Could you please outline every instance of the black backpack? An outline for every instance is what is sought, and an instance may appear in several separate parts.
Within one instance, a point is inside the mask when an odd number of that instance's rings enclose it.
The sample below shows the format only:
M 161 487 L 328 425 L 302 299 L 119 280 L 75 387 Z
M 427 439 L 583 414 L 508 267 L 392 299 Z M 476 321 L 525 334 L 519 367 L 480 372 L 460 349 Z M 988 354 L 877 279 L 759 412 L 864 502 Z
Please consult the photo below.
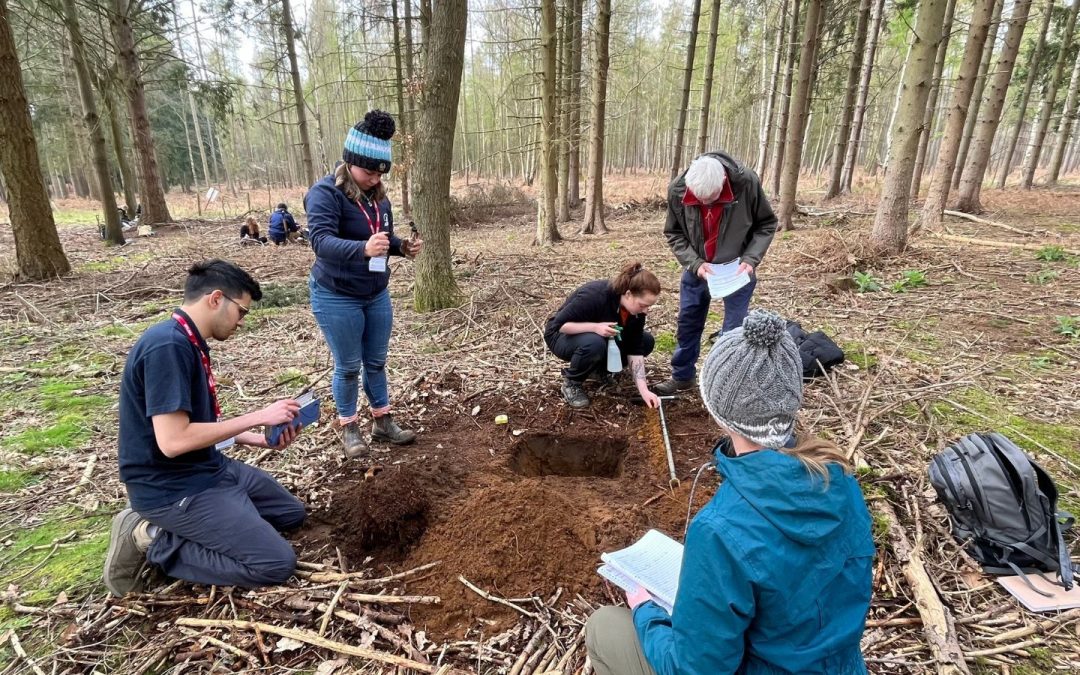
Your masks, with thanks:
M 787 330 L 794 340 L 799 350 L 804 381 L 824 374 L 845 360 L 845 353 L 824 332 L 820 331 L 809 333 L 802 329 L 801 325 L 793 321 L 787 321 Z
M 969 434 L 934 457 L 929 468 L 930 481 L 949 514 L 954 534 L 973 557 L 981 563 L 985 572 L 996 574 L 1018 574 L 1026 579 L 1025 572 L 1043 571 L 1057 573 L 1065 590 L 1072 588 L 1073 571 L 1068 549 L 1062 535 L 1074 523 L 1071 514 L 1057 511 L 1058 491 L 1049 475 L 1010 440 L 999 433 Z

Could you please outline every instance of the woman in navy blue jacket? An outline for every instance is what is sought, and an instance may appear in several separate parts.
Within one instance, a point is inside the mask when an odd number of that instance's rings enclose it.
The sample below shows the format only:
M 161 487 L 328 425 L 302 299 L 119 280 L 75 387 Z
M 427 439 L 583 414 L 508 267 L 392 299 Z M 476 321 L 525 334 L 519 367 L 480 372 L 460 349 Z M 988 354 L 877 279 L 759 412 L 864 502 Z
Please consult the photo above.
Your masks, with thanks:
M 596 675 L 811 675 L 864 675 L 867 671 L 859 646 L 871 597 L 874 548 L 868 511 L 847 457 L 836 445 L 815 439 L 801 439 L 793 448 L 786 448 L 802 398 L 801 357 L 782 319 L 775 314 L 754 310 L 740 328 L 723 334 L 706 359 L 699 380 L 704 407 L 731 438 L 731 457 L 718 453 L 715 467 L 724 480 L 715 495 L 688 526 L 674 608 L 671 615 L 641 589 L 626 594 L 630 608 L 602 607 L 588 620 L 586 644 Z
M 335 366 L 332 389 L 342 431 L 345 456 L 350 459 L 364 456 L 369 448 L 358 423 L 358 398 L 361 381 L 373 417 L 372 438 L 401 445 L 413 442 L 417 433 L 401 428 L 392 418 L 385 366 L 393 316 L 388 287 L 390 273 L 388 255 L 398 255 L 413 259 L 423 247 L 419 239 L 403 240 L 395 234 L 392 210 L 381 179 L 391 168 L 391 138 L 396 130 L 393 118 L 381 110 L 372 110 L 347 133 L 342 162 L 335 171 L 312 186 L 306 198 L 309 237 L 316 257 L 309 281 L 312 310 L 334 356 Z

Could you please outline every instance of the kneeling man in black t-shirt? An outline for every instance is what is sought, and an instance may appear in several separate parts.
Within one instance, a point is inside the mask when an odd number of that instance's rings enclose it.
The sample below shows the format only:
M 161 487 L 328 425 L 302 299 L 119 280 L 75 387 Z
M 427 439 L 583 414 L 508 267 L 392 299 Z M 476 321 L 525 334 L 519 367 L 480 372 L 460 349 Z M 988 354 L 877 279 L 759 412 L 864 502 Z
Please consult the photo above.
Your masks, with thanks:
M 183 303 L 169 319 L 148 329 L 129 353 L 122 378 L 119 407 L 119 470 L 131 504 L 114 517 L 104 571 L 104 583 L 115 596 L 141 590 L 141 571 L 147 562 L 161 568 L 169 576 L 197 583 L 251 587 L 285 582 L 295 570 L 296 556 L 290 544 L 278 532 L 301 526 L 305 518 L 304 505 L 264 471 L 225 456 L 221 451 L 235 443 L 268 448 L 264 435 L 251 431 L 254 426 L 290 423 L 300 411 L 296 400 L 282 399 L 261 410 L 224 420 L 221 415 L 207 339 L 226 340 L 239 328 L 252 303 L 262 297 L 259 285 L 246 271 L 220 259 L 194 264 L 186 281 Z M 300 431 L 286 427 L 277 448 L 287 447 Z

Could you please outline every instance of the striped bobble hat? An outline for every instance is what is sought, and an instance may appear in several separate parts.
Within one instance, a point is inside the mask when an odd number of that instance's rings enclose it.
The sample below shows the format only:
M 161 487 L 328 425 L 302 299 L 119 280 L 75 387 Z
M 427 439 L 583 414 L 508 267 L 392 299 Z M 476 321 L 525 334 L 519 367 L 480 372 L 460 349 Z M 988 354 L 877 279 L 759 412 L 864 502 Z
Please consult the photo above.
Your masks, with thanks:
M 699 380 L 702 399 L 708 411 L 719 424 L 753 442 L 768 448 L 781 448 L 793 433 L 797 414 L 802 402 L 802 368 L 800 354 L 781 317 L 771 312 L 754 309 L 745 319 L 741 327 L 724 333 L 705 359 Z
M 387 113 L 377 109 L 368 112 L 362 121 L 357 123 L 348 133 L 344 144 L 343 159 L 346 163 L 382 173 L 388 172 L 391 167 L 391 139 L 396 129 L 394 119 Z

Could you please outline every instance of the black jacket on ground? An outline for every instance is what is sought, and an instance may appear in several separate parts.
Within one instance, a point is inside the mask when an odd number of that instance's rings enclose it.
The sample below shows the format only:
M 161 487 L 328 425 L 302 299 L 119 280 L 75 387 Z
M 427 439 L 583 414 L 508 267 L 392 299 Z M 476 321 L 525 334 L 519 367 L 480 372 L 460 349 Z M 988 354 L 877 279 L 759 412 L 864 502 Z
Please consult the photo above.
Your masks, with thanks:
M 574 291 L 555 315 L 548 320 L 544 332 L 545 341 L 550 350 L 558 337 L 561 327 L 567 322 L 613 322 L 623 327 L 620 341 L 625 354 L 630 355 L 642 355 L 642 336 L 644 332 L 645 314 L 631 315 L 623 322 L 620 310 L 620 295 L 612 289 L 609 280 L 597 280 L 585 284 Z

